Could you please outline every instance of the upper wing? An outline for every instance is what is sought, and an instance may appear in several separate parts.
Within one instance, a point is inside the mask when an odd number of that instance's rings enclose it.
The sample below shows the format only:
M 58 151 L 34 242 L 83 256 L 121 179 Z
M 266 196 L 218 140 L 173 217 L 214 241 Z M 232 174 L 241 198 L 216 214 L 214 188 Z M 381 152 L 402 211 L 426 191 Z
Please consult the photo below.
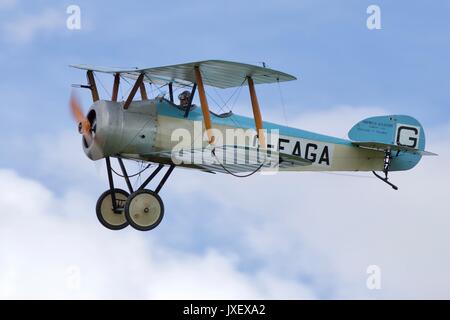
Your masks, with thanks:
M 266 152 L 253 147 L 233 146 L 226 145 L 224 146 L 208 147 L 200 149 L 184 149 L 176 151 L 164 151 L 148 154 L 145 156 L 154 156 L 166 158 L 171 158 L 175 163 L 192 164 L 196 167 L 209 171 L 227 173 L 240 173 L 256 171 L 263 168 L 265 169 L 288 168 L 311 165 L 313 162 L 300 157 L 272 151 Z
M 136 79 L 140 74 L 145 73 L 144 81 L 155 83 L 166 83 L 171 82 L 180 85 L 185 85 L 195 83 L 194 67 L 200 67 L 204 84 L 215 87 L 224 88 L 238 87 L 244 84 L 247 76 L 251 76 L 255 84 L 271 83 L 296 80 L 295 77 L 286 73 L 268 68 L 248 64 L 219 60 L 208 60 L 174 65 L 149 68 L 123 69 L 84 65 L 71 65 L 71 67 L 86 70 L 91 70 L 97 72 L 114 74 L 119 73 L 126 77 Z
M 381 151 L 385 151 L 385 150 L 389 149 L 393 151 L 399 151 L 404 152 L 421 155 L 430 155 L 434 156 L 438 154 L 436 154 L 431 152 L 415 149 L 410 147 L 391 144 L 387 144 L 378 142 L 364 142 L 356 141 L 351 143 L 355 145 L 364 148 L 373 149 Z

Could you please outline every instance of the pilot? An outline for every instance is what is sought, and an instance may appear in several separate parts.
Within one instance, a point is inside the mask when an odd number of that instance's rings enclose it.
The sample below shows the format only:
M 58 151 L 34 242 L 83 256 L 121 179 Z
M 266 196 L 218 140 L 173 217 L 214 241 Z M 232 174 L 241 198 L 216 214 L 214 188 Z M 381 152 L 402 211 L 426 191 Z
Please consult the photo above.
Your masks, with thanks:
M 180 100 L 180 105 L 181 107 L 185 108 L 189 107 L 190 101 L 190 92 L 186 90 L 187 91 L 184 91 L 178 95 L 178 99 Z

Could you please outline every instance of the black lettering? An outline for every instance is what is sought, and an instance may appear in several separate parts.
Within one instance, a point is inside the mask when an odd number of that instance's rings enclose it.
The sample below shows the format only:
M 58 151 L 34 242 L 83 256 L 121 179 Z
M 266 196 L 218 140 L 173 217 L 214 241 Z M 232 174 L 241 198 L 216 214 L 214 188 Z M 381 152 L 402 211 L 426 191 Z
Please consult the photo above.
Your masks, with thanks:
M 315 162 L 317 157 L 316 153 L 310 153 L 310 148 L 313 148 L 315 152 L 316 149 L 317 151 L 318 146 L 315 144 L 309 143 L 306 145 L 305 158 L 308 160 Z
M 323 162 L 324 162 L 328 165 L 330 165 L 329 156 L 328 146 L 325 146 L 322 153 L 318 163 L 321 164 Z
M 418 129 L 413 127 L 401 126 L 398 128 L 397 139 L 397 145 L 401 146 L 405 146 L 413 148 L 416 148 L 417 146 L 418 139 L 417 137 L 418 133 Z M 409 137 L 409 141 L 413 142 L 411 143 L 413 144 L 401 144 L 400 140 L 401 136 L 403 130 L 406 130 L 413 131 L 416 137 Z
M 292 154 L 297 156 L 301 157 L 301 154 L 300 141 L 297 141 L 295 144 Z
M 280 138 L 278 144 L 278 150 L 280 151 L 284 150 L 284 146 L 281 145 L 281 143 L 288 143 L 291 141 L 287 139 Z

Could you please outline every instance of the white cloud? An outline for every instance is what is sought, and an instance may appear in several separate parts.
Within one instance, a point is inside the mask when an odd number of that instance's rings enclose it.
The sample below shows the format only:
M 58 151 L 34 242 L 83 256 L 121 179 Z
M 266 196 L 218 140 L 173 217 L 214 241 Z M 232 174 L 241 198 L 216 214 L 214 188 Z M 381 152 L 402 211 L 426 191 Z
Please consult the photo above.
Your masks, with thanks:
M 338 137 L 347 139 L 347 133 L 351 128 L 354 125 L 361 120 L 368 117 L 387 114 L 387 111 L 382 108 L 376 107 L 367 107 L 363 106 L 355 108 L 355 107 L 345 105 L 341 105 L 327 110 L 314 111 L 310 111 L 302 113 L 298 116 L 289 119 L 287 125 L 299 128 L 306 130 L 328 135 L 333 135 Z M 273 113 L 265 117 L 276 123 L 285 124 L 287 120 L 278 113 Z
M 304 113 L 298 118 L 293 120 L 293 125 L 306 130 L 336 136 L 341 138 L 348 139 L 347 133 L 351 128 L 354 125 L 358 122 L 368 117 L 387 114 L 387 111 L 377 107 L 359 107 L 357 108 L 350 106 L 343 105 L 327 110 Z
M 60 30 L 64 30 L 65 26 L 65 12 L 49 8 L 37 14 L 31 14 L 19 16 L 14 20 L 5 22 L 3 26 L 3 33 L 6 39 L 14 43 L 25 44 L 30 42 L 38 35 L 44 33 L 49 33 Z
M 260 298 L 298 297 L 312 298 L 313 294 L 306 288 L 277 275 L 252 274 L 239 271 L 237 267 L 237 258 L 224 255 L 213 248 L 202 254 L 187 253 L 162 245 L 154 238 L 147 239 L 151 235 L 134 232 L 111 232 L 100 227 L 92 213 L 93 199 L 79 192 L 69 192 L 59 199 L 39 183 L 19 176 L 11 170 L 0 170 L 0 205 L 6 213 L 0 226 L 0 298 L 175 298 Z
M 105 170 L 103 167 L 104 160 L 93 162 L 89 160 L 82 150 L 81 135 L 74 129 L 62 132 L 56 136 L 49 134 L 35 136 L 36 141 L 34 145 L 36 149 L 38 163 L 40 171 L 46 174 L 57 175 L 62 171 L 65 179 L 75 180 L 79 182 L 86 182 L 86 177 L 91 177 L 88 179 L 98 179 Z

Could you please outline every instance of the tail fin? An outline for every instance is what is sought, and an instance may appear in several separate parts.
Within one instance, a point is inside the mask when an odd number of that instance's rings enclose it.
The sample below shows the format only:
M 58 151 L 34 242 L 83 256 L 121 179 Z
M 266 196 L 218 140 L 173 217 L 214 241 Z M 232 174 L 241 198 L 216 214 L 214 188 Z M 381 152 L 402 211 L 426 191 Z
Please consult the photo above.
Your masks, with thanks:
M 349 131 L 348 135 L 355 145 L 362 147 L 381 150 L 389 149 L 396 152 L 396 157 L 392 159 L 391 171 L 412 169 L 420 160 L 422 155 L 435 155 L 425 151 L 425 137 L 424 130 L 420 123 L 412 117 L 404 115 L 390 115 L 388 116 L 380 116 L 367 118 L 359 122 Z

